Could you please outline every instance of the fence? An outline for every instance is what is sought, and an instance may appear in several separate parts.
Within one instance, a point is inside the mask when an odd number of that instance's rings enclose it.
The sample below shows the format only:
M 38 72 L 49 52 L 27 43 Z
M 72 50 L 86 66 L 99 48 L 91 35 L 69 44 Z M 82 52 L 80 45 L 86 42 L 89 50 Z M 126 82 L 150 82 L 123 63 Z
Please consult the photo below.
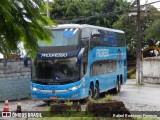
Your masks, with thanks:
M 160 84 L 160 57 L 148 57 L 150 58 L 145 58 L 143 61 L 143 76 L 144 82 L 151 83 Z
M 31 76 L 30 64 L 30 60 L 28 67 L 25 67 L 22 59 L 13 59 L 7 60 L 1 59 L 0 62 L 0 101 L 4 101 L 6 97 L 7 98 L 10 100 L 20 99 L 29 97 L 29 91 L 30 89 L 29 85 Z

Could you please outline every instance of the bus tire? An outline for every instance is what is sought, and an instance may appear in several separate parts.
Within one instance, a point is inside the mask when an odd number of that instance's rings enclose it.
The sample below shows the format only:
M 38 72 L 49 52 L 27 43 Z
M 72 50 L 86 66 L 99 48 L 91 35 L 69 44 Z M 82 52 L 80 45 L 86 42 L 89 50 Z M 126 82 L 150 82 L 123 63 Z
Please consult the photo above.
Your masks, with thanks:
M 98 83 L 97 85 L 96 83 L 94 94 L 96 95 L 94 95 L 94 99 L 98 99 L 99 97 L 100 92 L 99 87 Z
M 89 97 L 94 98 L 94 87 L 91 83 L 89 90 Z
M 109 89 L 109 93 L 114 94 L 118 94 L 120 92 L 121 88 L 121 84 L 120 80 L 117 80 L 116 87 L 110 90 Z
M 121 81 L 119 80 L 117 80 L 116 90 L 116 94 L 120 92 L 121 88 Z
M 45 102 L 47 106 L 50 106 L 51 105 L 51 101 L 48 100 L 44 101 L 46 100 L 42 101 Z
M 86 98 L 79 100 L 79 103 L 82 105 L 87 103 L 88 101 L 88 99 Z

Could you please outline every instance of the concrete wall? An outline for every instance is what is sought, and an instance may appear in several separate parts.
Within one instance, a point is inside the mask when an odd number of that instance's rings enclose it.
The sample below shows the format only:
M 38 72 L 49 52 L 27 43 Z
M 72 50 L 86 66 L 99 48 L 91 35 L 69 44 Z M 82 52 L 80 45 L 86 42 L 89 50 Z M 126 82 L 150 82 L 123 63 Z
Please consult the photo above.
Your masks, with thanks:
M 2 60 L 0 60 L 0 101 L 4 101 L 6 97 L 7 98 L 10 100 L 20 99 L 29 97 L 29 95 L 30 85 L 29 87 L 31 73 L 30 66 L 30 61 L 28 67 L 24 67 L 23 62 L 24 61 L 19 59 L 17 60 L 10 60 L 6 61 L 6 63 Z
M 160 57 L 148 57 L 150 58 L 145 58 L 143 61 L 143 74 L 144 82 L 151 83 L 160 84 Z

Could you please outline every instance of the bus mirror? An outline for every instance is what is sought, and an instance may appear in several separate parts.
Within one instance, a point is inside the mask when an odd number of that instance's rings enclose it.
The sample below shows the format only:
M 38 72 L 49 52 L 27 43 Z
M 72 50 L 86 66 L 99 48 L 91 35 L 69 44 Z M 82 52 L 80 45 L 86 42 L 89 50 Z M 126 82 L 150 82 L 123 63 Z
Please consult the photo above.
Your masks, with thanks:
M 25 55 L 23 59 L 24 62 L 24 66 L 27 67 L 28 67 L 28 57 L 26 56 Z

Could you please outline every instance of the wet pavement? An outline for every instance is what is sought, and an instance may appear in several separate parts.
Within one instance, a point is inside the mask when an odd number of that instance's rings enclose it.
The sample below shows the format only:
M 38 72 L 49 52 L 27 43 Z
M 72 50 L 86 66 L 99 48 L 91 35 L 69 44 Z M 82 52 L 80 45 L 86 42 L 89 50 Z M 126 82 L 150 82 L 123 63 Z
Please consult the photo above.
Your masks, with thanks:
M 119 100 L 123 101 L 128 109 L 132 111 L 160 111 L 160 85 L 149 84 L 141 85 L 140 86 L 136 85 L 136 81 L 134 80 L 128 80 L 126 84 L 122 86 L 121 91 L 119 94 L 114 96 L 113 98 Z M 21 103 L 22 111 L 46 111 L 47 109 L 47 105 L 42 101 L 36 101 L 29 99 L 24 99 L 19 101 Z M 9 110 L 12 111 L 16 111 L 17 107 L 17 105 L 18 101 L 9 101 Z M 0 102 L 0 111 L 3 111 L 4 106 L 4 102 Z
M 45 110 L 47 106 L 46 105 L 43 101 L 36 101 L 29 99 L 21 99 L 23 100 L 15 101 L 9 101 L 8 106 L 9 104 L 9 110 L 12 111 L 16 111 L 18 103 L 19 101 L 21 105 L 21 109 L 24 111 L 44 111 Z M 3 111 L 4 105 L 5 103 L 4 102 L 0 102 L 0 111 Z
M 136 84 L 136 80 L 128 80 L 126 84 L 122 86 L 121 92 L 115 96 L 114 97 L 115 99 L 123 101 L 128 109 L 132 111 L 160 111 L 160 85 L 152 84 L 143 83 L 145 84 L 143 85 L 138 85 Z

